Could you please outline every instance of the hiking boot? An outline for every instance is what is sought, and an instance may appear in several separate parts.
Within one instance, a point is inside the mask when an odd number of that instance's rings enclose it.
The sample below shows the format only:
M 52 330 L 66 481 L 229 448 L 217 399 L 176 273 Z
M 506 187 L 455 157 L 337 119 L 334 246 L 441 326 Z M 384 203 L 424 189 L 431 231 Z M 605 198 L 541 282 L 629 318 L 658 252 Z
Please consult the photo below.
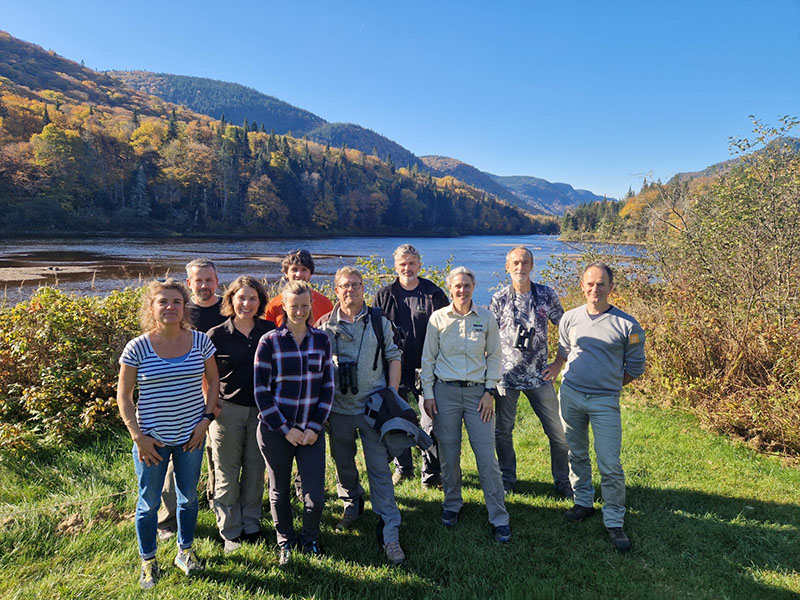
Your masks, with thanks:
M 358 509 L 357 513 L 352 513 L 344 512 L 340 520 L 334 528 L 338 531 L 344 531 L 350 529 L 356 521 L 360 518 L 364 511 L 364 502 L 363 497 L 358 500 Z
M 393 484 L 397 485 L 405 480 L 410 480 L 414 478 L 413 473 L 406 473 L 398 469 L 393 473 L 392 480 Z
M 305 554 L 320 557 L 323 555 L 323 551 L 316 540 L 311 542 L 310 542 L 303 545 L 302 550 L 303 554 Z
M 511 541 L 512 535 L 511 531 L 510 526 L 506 525 L 501 525 L 494 528 L 494 539 L 499 543 L 505 544 Z
M 278 552 L 278 563 L 280 567 L 286 566 L 290 562 L 291 554 L 291 546 L 280 546 Z
M 446 510 L 443 510 L 442 515 L 442 521 L 443 525 L 449 528 L 454 527 L 458 522 L 459 516 L 459 512 Z
M 573 522 L 580 522 L 591 516 L 596 512 L 594 508 L 575 504 L 573 507 L 564 512 L 563 515 L 566 520 Z
M 203 566 L 196 554 L 191 548 L 184 550 L 179 550 L 174 560 L 175 565 L 188 576 L 203 570 Z
M 160 570 L 155 557 L 151 559 L 142 560 L 140 577 L 139 578 L 139 584 L 142 589 L 150 589 L 155 585 L 160 575 Z
M 438 475 L 432 477 L 427 480 L 421 482 L 421 487 L 426 490 L 435 489 L 442 489 L 442 484 L 441 477 Z
M 241 538 L 236 538 L 232 540 L 224 539 L 224 553 L 227 554 L 231 553 L 237 550 L 241 547 L 242 543 Z
M 260 530 L 250 533 L 242 533 L 241 537 L 241 541 L 244 542 L 253 544 L 257 543 L 262 539 L 263 535 L 262 531 Z
M 574 500 L 574 495 L 572 487 L 568 481 L 563 481 L 555 484 L 555 490 L 557 494 L 566 499 L 570 500 Z
M 406 556 L 401 547 L 399 541 L 396 541 L 383 544 L 383 550 L 389 562 L 393 565 L 398 565 L 403 564 L 406 560 Z
M 607 527 L 606 529 L 613 547 L 620 552 L 626 552 L 630 550 L 632 546 L 632 543 L 621 527 Z
M 162 541 L 170 539 L 176 535 L 176 530 L 173 528 L 168 527 L 164 528 L 158 528 L 158 539 Z

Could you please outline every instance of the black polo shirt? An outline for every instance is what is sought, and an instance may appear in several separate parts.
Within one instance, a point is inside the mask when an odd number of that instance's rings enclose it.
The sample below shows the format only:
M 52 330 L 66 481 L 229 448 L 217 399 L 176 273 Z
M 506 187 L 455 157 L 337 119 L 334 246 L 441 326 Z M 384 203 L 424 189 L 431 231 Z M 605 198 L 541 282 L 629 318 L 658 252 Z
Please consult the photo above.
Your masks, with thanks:
M 216 348 L 215 356 L 220 378 L 220 398 L 233 403 L 244 406 L 255 406 L 254 391 L 254 377 L 253 372 L 255 352 L 261 337 L 268 332 L 276 328 L 274 323 L 260 318 L 255 319 L 255 326 L 247 337 L 233 326 L 233 317 L 229 317 L 221 324 L 208 330 L 209 337 Z

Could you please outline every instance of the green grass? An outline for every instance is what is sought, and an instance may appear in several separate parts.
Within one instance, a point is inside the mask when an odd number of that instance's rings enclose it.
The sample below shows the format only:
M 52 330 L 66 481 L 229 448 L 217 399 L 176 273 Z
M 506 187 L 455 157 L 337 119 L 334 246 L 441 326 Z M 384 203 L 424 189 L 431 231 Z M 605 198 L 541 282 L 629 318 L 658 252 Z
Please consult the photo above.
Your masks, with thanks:
M 204 508 L 199 517 L 197 550 L 207 563 L 206 572 L 190 581 L 173 567 L 174 542 L 160 542 L 158 558 L 164 574 L 154 591 L 140 592 L 137 583 L 139 565 L 131 514 L 136 499 L 129 439 L 121 433 L 82 449 L 48 450 L 24 457 L 3 456 L 0 462 L 0 598 L 160 598 L 365 598 L 376 599 L 431 598 L 797 598 L 800 592 L 800 471 L 782 465 L 778 457 L 761 456 L 738 444 L 701 430 L 695 419 L 680 412 L 626 403 L 623 413 L 623 463 L 627 476 L 629 513 L 625 524 L 635 548 L 625 556 L 611 550 L 599 514 L 580 524 L 566 523 L 560 515 L 570 504 L 553 496 L 546 439 L 528 404 L 521 402 L 515 438 L 518 454 L 519 490 L 507 500 L 515 540 L 506 548 L 492 541 L 472 455 L 465 440 L 463 458 L 466 507 L 456 528 L 447 531 L 440 523 L 441 491 L 422 491 L 417 481 L 404 482 L 396 490 L 403 517 L 400 539 L 410 559 L 401 569 L 386 566 L 373 536 L 377 517 L 369 510 L 353 530 L 339 534 L 332 529 L 342 508 L 333 491 L 333 469 L 329 462 L 329 500 L 324 514 L 321 541 L 328 556 L 321 560 L 296 557 L 288 568 L 279 570 L 274 543 L 253 544 L 225 557 L 219 544 L 212 514 Z M 59 532 L 59 523 L 76 514 L 84 522 L 72 532 Z M 274 535 L 267 506 L 263 526 L 269 536 Z

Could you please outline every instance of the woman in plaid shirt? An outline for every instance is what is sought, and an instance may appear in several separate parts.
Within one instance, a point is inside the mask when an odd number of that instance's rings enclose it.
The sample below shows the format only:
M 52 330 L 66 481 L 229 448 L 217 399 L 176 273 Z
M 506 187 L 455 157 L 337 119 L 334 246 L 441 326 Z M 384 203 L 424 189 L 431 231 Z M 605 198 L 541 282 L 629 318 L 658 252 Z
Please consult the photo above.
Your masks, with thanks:
M 292 549 L 299 545 L 304 553 L 320 555 L 321 550 L 318 543 L 319 525 L 324 504 L 325 456 L 324 426 L 329 416 L 334 392 L 333 369 L 330 343 L 325 332 L 310 327 L 312 295 L 307 282 L 289 281 L 282 292 L 285 320 L 281 327 L 266 334 L 261 338 L 256 352 L 254 369 L 255 397 L 259 412 L 258 441 L 268 469 L 270 485 L 270 504 L 279 546 L 279 564 L 286 565 Z M 302 530 L 298 539 L 293 529 L 290 488 L 292 464 L 295 459 L 302 482 L 304 505 Z

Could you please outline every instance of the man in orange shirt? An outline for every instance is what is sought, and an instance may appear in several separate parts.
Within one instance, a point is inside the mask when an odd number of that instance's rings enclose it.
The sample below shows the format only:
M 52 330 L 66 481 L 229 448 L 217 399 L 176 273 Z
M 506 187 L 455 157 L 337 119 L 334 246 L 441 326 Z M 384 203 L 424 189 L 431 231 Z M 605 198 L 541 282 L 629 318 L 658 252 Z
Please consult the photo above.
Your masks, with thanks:
M 284 277 L 289 281 L 296 280 L 308 282 L 313 274 L 315 269 L 313 259 L 310 253 L 304 249 L 298 249 L 289 253 L 283 260 L 281 265 Z M 333 310 L 333 304 L 327 297 L 312 289 L 312 322 L 316 322 L 322 316 Z M 263 318 L 272 321 L 279 327 L 283 324 L 284 317 L 282 305 L 282 298 L 279 293 L 268 304 Z

